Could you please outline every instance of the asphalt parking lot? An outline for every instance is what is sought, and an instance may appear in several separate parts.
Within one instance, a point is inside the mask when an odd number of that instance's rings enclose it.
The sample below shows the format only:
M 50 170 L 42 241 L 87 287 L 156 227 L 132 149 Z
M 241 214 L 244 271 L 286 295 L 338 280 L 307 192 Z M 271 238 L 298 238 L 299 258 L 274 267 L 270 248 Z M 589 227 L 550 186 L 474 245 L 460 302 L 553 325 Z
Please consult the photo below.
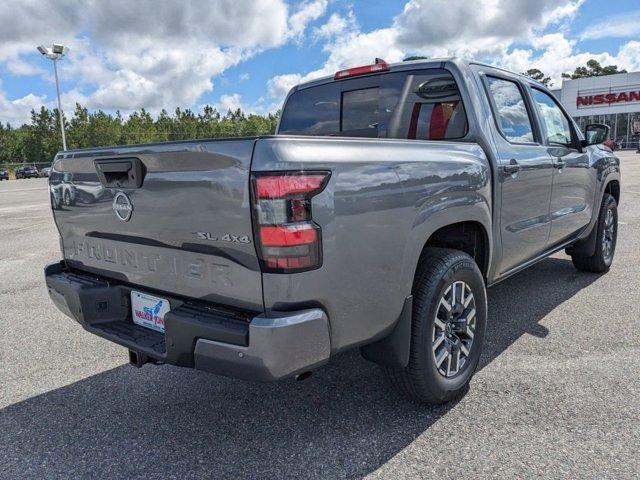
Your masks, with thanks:
M 406 403 L 387 387 L 379 370 L 355 354 L 344 354 L 303 382 L 287 381 L 275 384 L 248 383 L 170 366 L 135 368 L 127 365 L 126 350 L 89 334 L 56 310 L 48 298 L 41 273 L 45 263 L 59 259 L 57 232 L 50 213 L 45 179 L 0 182 L 0 477 L 5 478 L 203 478 L 471 478 L 475 477 L 636 478 L 640 468 L 640 339 L 640 154 L 622 153 L 623 184 L 617 252 L 611 272 L 603 276 L 578 272 L 561 253 L 489 290 L 489 324 L 482 364 L 467 395 L 455 404 L 431 408 Z

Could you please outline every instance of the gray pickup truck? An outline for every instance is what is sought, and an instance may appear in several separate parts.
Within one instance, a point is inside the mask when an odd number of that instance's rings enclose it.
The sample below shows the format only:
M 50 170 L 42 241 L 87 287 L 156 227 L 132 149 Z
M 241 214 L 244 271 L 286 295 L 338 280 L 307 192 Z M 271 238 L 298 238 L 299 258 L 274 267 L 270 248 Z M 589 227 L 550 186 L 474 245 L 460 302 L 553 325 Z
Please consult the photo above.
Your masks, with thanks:
M 90 332 L 126 347 L 133 364 L 167 363 L 245 379 L 270 381 L 288 377 L 302 378 L 340 352 L 358 347 L 365 358 L 382 365 L 391 383 L 409 399 L 427 403 L 447 402 L 463 392 L 479 362 L 487 319 L 486 288 L 564 248 L 580 271 L 605 272 L 610 268 L 616 244 L 620 175 L 618 159 L 602 144 L 609 132 L 605 125 L 589 125 L 584 135 L 547 88 L 528 78 L 479 63 L 448 59 L 389 65 L 382 61 L 294 87 L 284 103 L 277 135 L 237 139 L 201 140 L 68 151 L 57 154 L 50 178 L 65 177 L 79 199 L 54 209 L 63 260 L 45 267 L 47 289 L 56 306 Z

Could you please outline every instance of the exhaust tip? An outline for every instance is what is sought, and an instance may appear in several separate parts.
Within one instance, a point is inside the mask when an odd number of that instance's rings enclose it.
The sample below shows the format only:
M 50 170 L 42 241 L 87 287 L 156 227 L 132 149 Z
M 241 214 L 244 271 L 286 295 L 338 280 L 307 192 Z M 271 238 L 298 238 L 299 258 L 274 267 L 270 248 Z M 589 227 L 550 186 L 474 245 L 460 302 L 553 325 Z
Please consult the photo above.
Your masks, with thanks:
M 295 376 L 296 381 L 303 381 L 311 377 L 312 376 L 312 372 L 311 371 L 307 371 L 297 375 Z

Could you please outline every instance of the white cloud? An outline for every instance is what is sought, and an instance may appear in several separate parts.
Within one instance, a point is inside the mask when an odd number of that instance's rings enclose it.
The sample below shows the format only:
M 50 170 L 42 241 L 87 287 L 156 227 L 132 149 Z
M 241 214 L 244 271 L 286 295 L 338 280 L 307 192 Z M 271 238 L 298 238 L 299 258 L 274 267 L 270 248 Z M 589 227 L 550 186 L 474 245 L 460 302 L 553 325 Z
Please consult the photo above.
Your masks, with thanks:
M 616 65 L 629 71 L 640 70 L 640 41 L 631 41 L 621 46 L 616 55 L 608 52 L 585 52 L 576 50 L 576 41 L 568 39 L 561 33 L 554 33 L 545 35 L 532 41 L 533 49 L 516 49 L 500 58 L 496 63 L 505 68 L 519 72 L 523 72 L 530 68 L 537 68 L 552 78 L 553 84 L 557 86 L 561 84 L 561 74 L 572 72 L 576 67 L 585 65 L 589 59 L 595 59 L 603 65 Z
M 619 50 L 617 55 L 612 58 L 612 63 L 616 63 L 621 67 L 626 69 L 629 71 L 640 71 L 640 41 L 630 41 L 622 46 Z
M 46 102 L 46 97 L 29 94 L 23 97 L 11 100 L 7 98 L 6 94 L 0 89 L 0 121 L 3 123 L 8 123 L 15 127 L 29 121 L 30 117 L 30 111 L 33 109 L 38 109 Z
M 267 81 L 267 98 L 245 104 L 239 94 L 223 95 L 218 102 L 221 109 L 240 106 L 249 111 L 262 112 L 275 110 L 293 85 L 352 66 L 372 63 L 376 56 L 395 63 L 411 53 L 430 56 L 473 56 L 520 72 L 535 66 L 558 81 L 562 72 L 571 71 L 591 58 L 628 69 L 640 69 L 640 41 L 628 41 L 615 53 L 581 51 L 576 40 L 640 35 L 640 15 L 634 12 L 623 17 L 612 16 L 590 27 L 577 38 L 568 35 L 568 25 L 585 0 L 477 0 L 472 5 L 466 0 L 410 0 L 398 15 L 381 28 L 362 32 L 349 6 L 339 8 L 324 19 L 331 0 L 212 0 L 204 6 L 201 1 L 161 2 L 154 0 L 37 0 L 9 0 L 0 3 L 0 64 L 15 76 L 40 75 L 51 83 L 50 63 L 37 55 L 33 46 L 55 40 L 69 45 L 71 53 L 59 64 L 63 85 L 73 85 L 73 89 L 63 93 L 63 108 L 68 111 L 78 100 L 89 108 L 120 109 L 124 113 L 142 107 L 156 113 L 160 108 L 189 107 L 198 104 L 202 95 L 213 90 L 216 76 L 266 50 L 308 38 L 326 53 L 325 61 L 306 71 L 295 69 Z M 33 94 L 12 100 L 0 91 L 0 120 L 24 118 L 31 106 L 50 100 Z M 238 74 L 238 81 L 248 81 L 249 74 Z
M 616 63 L 629 69 L 638 62 L 637 48 L 630 42 L 615 56 L 605 53 L 596 54 L 576 51 L 576 41 L 565 37 L 566 23 L 572 20 L 584 0 L 477 0 L 471 9 L 467 0 L 410 0 L 389 27 L 366 32 L 359 31 L 354 22 L 343 30 L 339 19 L 330 17 L 329 21 L 315 30 L 316 36 L 328 38 L 323 48 L 328 56 L 322 67 L 310 72 L 279 75 L 268 81 L 268 95 L 275 100 L 280 100 L 295 84 L 333 73 L 347 67 L 372 63 L 376 56 L 395 63 L 411 53 L 434 57 L 457 56 L 480 59 L 517 71 L 525 71 L 530 68 L 539 68 L 559 82 L 561 73 L 571 71 L 592 57 L 607 63 Z M 514 44 L 522 44 L 528 47 L 513 48 Z M 552 25 L 556 33 L 546 33 Z M 331 31 L 340 31 L 340 35 L 330 35 Z
M 107 2 L 96 0 L 17 0 L 0 3 L 0 41 L 3 47 L 0 51 L 0 60 L 14 76 L 40 74 L 48 81 L 52 81 L 49 62 L 41 58 L 27 62 L 25 58 L 34 58 L 37 43 L 50 44 L 52 39 L 70 47 L 70 53 L 59 65 L 63 86 L 68 79 L 75 85 L 74 97 L 83 99 L 88 108 L 120 109 L 124 112 L 143 107 L 153 111 L 169 106 L 191 107 L 205 93 L 213 90 L 213 77 L 266 49 L 279 47 L 294 37 L 300 37 L 310 23 L 325 13 L 327 0 L 308 1 L 295 8 L 289 7 L 284 0 L 213 0 L 205 4 L 196 0 L 184 0 L 180 2 L 158 2 L 154 0 L 114 0 Z
M 268 82 L 268 96 L 280 103 L 288 91 L 297 84 L 328 75 L 332 75 L 337 71 L 348 67 L 373 63 L 376 57 L 380 57 L 389 62 L 396 62 L 401 61 L 404 55 L 403 51 L 395 46 L 396 33 L 392 28 L 374 30 L 368 33 L 352 32 L 341 36 L 326 44 L 322 49 L 329 54 L 323 66 L 319 69 L 303 74 L 293 73 L 274 76 Z
M 132 2 L 121 0 L 122 5 L 100 2 L 93 6 L 89 20 L 92 36 L 103 46 L 101 63 L 108 69 L 95 82 L 98 86 L 89 98 L 89 107 L 132 109 L 144 107 L 153 111 L 166 106 L 192 106 L 201 95 L 213 89 L 213 77 L 262 50 L 282 45 L 288 37 L 287 6 L 280 0 L 263 0 L 259 2 L 236 0 L 218 0 L 204 9 L 199 1 L 159 4 L 152 0 Z M 97 55 L 89 54 L 84 57 L 93 63 Z
M 397 45 L 397 31 L 392 28 L 383 28 L 366 33 L 354 32 L 340 37 L 325 46 L 324 50 L 330 54 L 322 69 L 317 72 L 326 75 L 333 74 L 338 70 L 353 66 L 373 63 L 376 57 L 382 58 L 388 62 L 396 62 L 401 61 L 405 54 L 403 49 Z
M 80 15 L 83 9 L 82 3 L 78 0 L 59 0 L 53 1 L 22 0 L 18 1 L 6 1 L 0 2 L 0 43 L 3 47 L 0 51 L 0 61 L 15 59 L 24 52 L 34 53 L 37 44 L 49 42 L 51 38 L 56 38 L 56 41 L 68 41 L 76 30 L 80 21 Z
M 23 60 L 19 58 L 12 58 L 7 60 L 6 64 L 9 71 L 11 74 L 19 76 L 28 76 L 41 75 L 45 74 L 44 69 L 29 62 Z
M 242 109 L 243 107 L 241 95 L 237 93 L 227 95 L 222 95 L 220 98 L 219 104 L 215 107 L 223 114 L 230 110 L 230 111 L 234 112 L 238 109 Z
M 310 0 L 303 3 L 289 18 L 289 30 L 288 35 L 291 37 L 299 37 L 303 34 L 309 23 L 321 17 L 325 12 L 328 4 L 328 0 Z
M 330 74 L 347 67 L 372 63 L 377 56 L 389 62 L 401 61 L 408 53 L 418 53 L 431 57 L 458 55 L 479 58 L 488 58 L 506 54 L 508 47 L 516 41 L 530 38 L 535 31 L 569 16 L 578 8 L 583 0 L 542 0 L 536 3 L 525 0 L 479 0 L 474 3 L 474 14 L 470 14 L 468 0 L 410 0 L 403 10 L 393 21 L 390 27 L 363 32 L 355 28 L 355 22 L 346 25 L 340 35 L 331 37 L 328 32 L 340 29 L 342 25 L 338 18 L 325 23 L 327 35 L 330 39 L 322 48 L 328 55 L 323 67 L 305 74 L 293 73 L 273 77 L 268 84 L 269 95 L 275 99 L 281 99 L 289 88 L 297 83 Z
M 544 28 L 551 24 L 573 15 L 583 0 L 538 0 L 534 2 L 527 0 L 478 0 L 473 3 L 473 11 L 470 11 L 470 2 L 459 0 L 412 0 L 405 5 L 403 12 L 394 21 L 393 27 L 397 32 L 397 45 L 406 50 L 429 56 L 453 55 L 480 58 L 502 54 L 513 42 L 530 38 L 535 30 Z
M 329 40 L 346 32 L 354 31 L 356 28 L 356 20 L 353 11 L 349 11 L 346 16 L 334 12 L 329 18 L 326 23 L 318 27 L 314 28 L 314 37 L 317 39 Z
M 188 39 L 222 47 L 263 48 L 281 45 L 285 40 L 287 32 L 287 6 L 280 0 L 214 0 L 206 3 L 196 0 L 184 0 L 177 2 L 150 0 L 112 0 L 108 2 L 94 0 L 82 10 L 87 12 L 86 22 L 97 41 L 103 41 L 111 46 L 128 47 L 132 45 L 155 43 L 159 49 L 166 46 L 178 48 Z
M 640 36 L 640 12 L 630 12 L 632 13 L 618 14 L 609 16 L 590 26 L 581 34 L 580 39 L 585 40 L 608 38 L 623 38 Z
M 293 74 L 278 75 L 270 79 L 267 84 L 267 89 L 269 97 L 276 99 L 283 99 L 290 89 L 302 81 L 302 75 L 293 73 Z
M 0 122 L 4 123 L 8 123 L 15 127 L 30 122 L 31 114 L 31 110 L 38 110 L 43 106 L 49 109 L 53 109 L 58 107 L 57 98 L 49 98 L 44 95 L 35 95 L 31 93 L 19 98 L 13 99 L 9 99 L 3 90 L 0 80 Z M 67 119 L 75 109 L 76 103 L 80 103 L 83 106 L 87 104 L 87 97 L 76 89 L 71 90 L 61 94 L 61 99 L 62 109 Z

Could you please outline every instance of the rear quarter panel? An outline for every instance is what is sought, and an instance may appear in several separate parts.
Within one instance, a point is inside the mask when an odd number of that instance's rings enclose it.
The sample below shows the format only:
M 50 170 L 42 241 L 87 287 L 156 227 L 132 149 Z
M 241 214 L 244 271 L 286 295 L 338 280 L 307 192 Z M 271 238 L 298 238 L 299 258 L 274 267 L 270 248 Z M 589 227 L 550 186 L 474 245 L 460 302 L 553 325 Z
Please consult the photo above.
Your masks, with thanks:
M 265 310 L 290 310 L 310 306 L 321 306 L 330 318 L 332 352 L 380 338 L 392 328 L 399 316 L 405 299 L 410 293 L 418 258 L 428 237 L 440 227 L 461 221 L 478 221 L 491 233 L 491 193 L 489 165 L 481 148 L 477 144 L 396 140 L 299 137 L 262 138 L 256 143 L 252 171 L 303 170 L 331 170 L 331 177 L 324 191 L 312 199 L 313 220 L 322 227 L 323 264 L 320 269 L 291 275 L 263 274 Z

